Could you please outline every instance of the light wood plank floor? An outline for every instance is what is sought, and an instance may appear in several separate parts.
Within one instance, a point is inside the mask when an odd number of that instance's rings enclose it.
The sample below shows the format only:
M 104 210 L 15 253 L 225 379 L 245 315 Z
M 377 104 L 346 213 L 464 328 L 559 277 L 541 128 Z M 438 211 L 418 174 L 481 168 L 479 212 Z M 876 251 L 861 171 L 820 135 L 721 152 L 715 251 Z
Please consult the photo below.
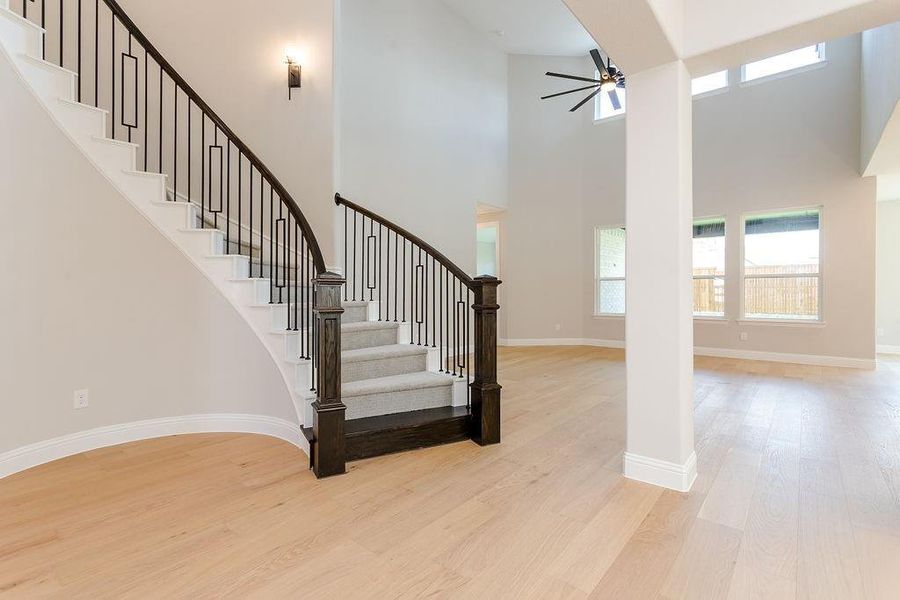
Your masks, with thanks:
M 510 598 L 514 599 L 899 598 L 900 591 L 900 361 L 882 361 L 876 372 L 702 358 L 697 360 L 695 417 L 700 476 L 692 492 L 684 495 L 627 480 L 620 475 L 625 426 L 624 367 L 620 351 L 589 348 L 516 348 L 502 350 L 504 443 L 484 450 L 469 442 L 353 463 L 350 475 L 317 482 L 305 467 L 305 457 L 285 442 L 249 435 L 189 435 L 129 444 L 72 457 L 0 481 L 0 598 Z

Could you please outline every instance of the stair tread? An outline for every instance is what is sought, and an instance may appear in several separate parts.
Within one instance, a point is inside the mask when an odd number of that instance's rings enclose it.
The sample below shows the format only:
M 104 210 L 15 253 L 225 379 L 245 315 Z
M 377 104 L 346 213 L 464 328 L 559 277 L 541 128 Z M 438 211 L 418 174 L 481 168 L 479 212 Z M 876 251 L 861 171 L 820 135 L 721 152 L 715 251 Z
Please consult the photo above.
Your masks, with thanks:
M 455 379 L 446 375 L 427 371 L 420 372 L 376 378 L 343 383 L 341 393 L 343 398 L 384 393 L 390 393 L 445 386 L 450 387 Z
M 345 435 L 349 437 L 405 428 L 414 427 L 449 419 L 466 419 L 470 413 L 465 406 L 453 407 L 443 407 L 397 413 L 347 420 L 345 424 Z
M 342 351 L 342 362 L 364 362 L 374 360 L 421 355 L 427 353 L 427 348 L 423 346 L 407 344 L 391 344 L 393 345 L 378 346 Z
M 369 331 L 385 329 L 395 329 L 399 327 L 399 323 L 384 321 L 360 321 L 362 322 L 346 323 L 342 323 L 341 327 L 343 332 L 348 332 Z

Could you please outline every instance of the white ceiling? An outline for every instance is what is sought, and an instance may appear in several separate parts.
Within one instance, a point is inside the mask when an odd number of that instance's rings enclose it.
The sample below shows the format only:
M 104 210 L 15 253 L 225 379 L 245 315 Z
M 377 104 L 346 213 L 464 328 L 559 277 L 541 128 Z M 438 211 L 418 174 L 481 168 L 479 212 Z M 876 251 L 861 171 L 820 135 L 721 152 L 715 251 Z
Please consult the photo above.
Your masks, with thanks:
M 468 20 L 473 26 L 494 41 L 501 50 L 511 54 L 523 54 L 577 56 L 586 54 L 597 45 L 580 23 L 572 14 L 562 0 L 443 0 L 445 4 Z

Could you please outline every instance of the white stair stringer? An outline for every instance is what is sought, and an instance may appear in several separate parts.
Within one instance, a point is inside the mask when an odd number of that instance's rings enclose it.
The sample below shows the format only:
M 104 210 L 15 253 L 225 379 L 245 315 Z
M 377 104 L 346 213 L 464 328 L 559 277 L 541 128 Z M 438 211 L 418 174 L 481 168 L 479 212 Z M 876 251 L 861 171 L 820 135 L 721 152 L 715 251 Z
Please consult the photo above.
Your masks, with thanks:
M 7 0 L 0 0 L 0 50 L 38 101 L 65 134 L 128 201 L 159 231 L 166 237 L 220 290 L 253 329 L 276 363 L 297 408 L 309 404 L 309 361 L 290 358 L 291 345 L 285 339 L 298 336 L 295 331 L 273 335 L 273 328 L 286 325 L 286 304 L 268 304 L 269 280 L 249 279 L 249 258 L 238 255 L 223 255 L 224 247 L 223 232 L 212 229 L 196 229 L 197 215 L 195 207 L 187 203 L 166 201 L 166 175 L 137 171 L 137 145 L 106 138 L 107 111 L 75 102 L 77 74 L 40 59 L 43 29 L 9 10 Z M 310 424 L 310 410 L 297 410 L 300 425 Z

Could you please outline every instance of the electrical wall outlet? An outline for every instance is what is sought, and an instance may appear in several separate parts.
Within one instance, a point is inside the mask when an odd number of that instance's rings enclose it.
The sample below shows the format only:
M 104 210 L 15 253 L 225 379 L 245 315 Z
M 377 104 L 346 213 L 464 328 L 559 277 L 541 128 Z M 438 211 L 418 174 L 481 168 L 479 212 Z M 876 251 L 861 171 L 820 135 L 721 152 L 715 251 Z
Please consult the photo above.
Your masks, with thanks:
M 740 332 L 739 337 L 741 341 L 747 341 L 749 338 L 748 333 L 746 332 Z
M 73 408 L 77 410 L 85 408 L 89 406 L 89 390 L 87 389 L 74 390 Z

